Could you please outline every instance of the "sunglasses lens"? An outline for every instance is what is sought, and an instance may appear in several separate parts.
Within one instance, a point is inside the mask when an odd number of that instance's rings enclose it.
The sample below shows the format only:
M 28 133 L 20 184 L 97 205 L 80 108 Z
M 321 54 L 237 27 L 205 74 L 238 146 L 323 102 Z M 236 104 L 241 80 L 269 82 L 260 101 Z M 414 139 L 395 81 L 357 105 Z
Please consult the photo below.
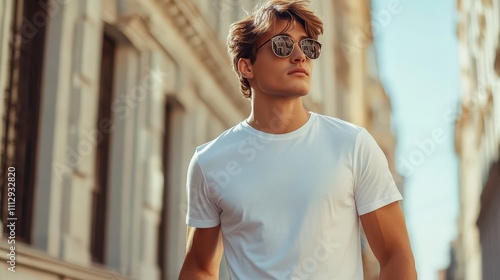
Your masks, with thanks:
M 271 40 L 272 44 L 272 49 L 275 54 L 279 57 L 288 57 L 292 52 L 294 48 L 294 43 L 293 39 L 287 36 L 276 36 Z M 316 59 L 319 57 L 321 49 L 321 44 L 313 39 L 304 39 L 299 42 L 301 49 L 304 53 L 309 59 Z
M 294 41 L 290 38 L 286 36 L 277 36 L 272 39 L 272 48 L 274 53 L 279 57 L 286 57 L 290 55 L 292 53 L 294 45 Z
M 301 49 L 308 58 L 312 59 L 316 59 L 319 57 L 321 50 L 321 45 L 317 41 L 310 39 L 305 39 L 300 41 L 300 45 Z

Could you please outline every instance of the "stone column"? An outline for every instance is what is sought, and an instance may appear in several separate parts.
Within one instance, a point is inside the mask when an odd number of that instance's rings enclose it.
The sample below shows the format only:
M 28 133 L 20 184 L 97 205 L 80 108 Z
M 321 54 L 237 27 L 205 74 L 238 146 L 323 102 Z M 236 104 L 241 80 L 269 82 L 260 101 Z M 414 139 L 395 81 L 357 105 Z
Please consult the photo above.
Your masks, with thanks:
M 112 105 L 113 132 L 110 145 L 111 149 L 110 154 L 108 206 L 108 227 L 106 239 L 106 265 L 126 275 L 132 275 L 130 259 L 132 253 L 133 221 L 134 216 L 132 203 L 134 192 L 134 155 L 136 127 L 135 122 L 135 116 L 136 112 L 132 106 L 133 103 L 127 101 L 133 88 L 137 85 L 139 59 L 136 50 L 126 44 L 117 46 L 115 80 L 114 85 L 115 93 Z
M 185 189 L 186 183 L 187 168 L 195 147 L 194 142 L 195 137 L 194 130 L 196 126 L 196 114 L 192 111 L 196 110 L 195 103 L 185 105 L 192 106 L 190 110 L 189 106 L 185 112 L 181 110 L 174 111 L 172 115 L 171 126 L 171 131 L 172 135 L 171 142 L 171 153 L 169 159 L 171 163 L 167 175 L 169 189 L 165 190 L 168 194 L 169 199 L 167 202 L 169 216 L 167 218 L 167 228 L 168 232 L 167 249 L 168 274 L 166 279 L 176 279 L 182 265 L 186 251 L 186 225 L 185 220 L 187 207 L 186 202 L 186 193 Z M 192 95 L 192 92 L 184 91 L 181 93 Z
M 92 192 L 94 187 L 95 177 L 94 173 L 96 149 L 100 138 L 97 123 L 98 111 L 99 79 L 100 63 L 102 44 L 102 23 L 100 19 L 100 2 L 93 0 L 78 1 L 75 24 L 72 26 L 73 48 L 69 48 L 72 52 L 72 66 L 70 74 L 71 81 L 69 111 L 70 116 L 67 148 L 68 154 L 75 154 L 77 161 L 67 182 L 62 187 L 63 192 L 61 220 L 61 239 L 61 258 L 68 261 L 85 265 L 91 265 L 91 259 L 90 249 L 91 235 Z
M 77 155 L 68 153 L 69 132 L 71 113 L 69 106 L 70 102 L 70 93 L 73 85 L 72 64 L 73 53 L 67 42 L 72 42 L 78 7 L 78 1 L 67 1 L 63 3 L 55 0 L 51 2 L 52 11 L 47 28 L 46 40 L 47 44 L 45 51 L 45 64 L 43 73 L 43 97 L 41 101 L 40 118 L 39 154 L 37 160 L 36 191 L 34 195 L 33 221 L 32 242 L 33 246 L 55 257 L 60 257 L 62 236 L 61 231 L 61 214 L 64 210 L 62 206 L 63 192 L 63 185 L 70 183 L 74 170 L 79 164 Z

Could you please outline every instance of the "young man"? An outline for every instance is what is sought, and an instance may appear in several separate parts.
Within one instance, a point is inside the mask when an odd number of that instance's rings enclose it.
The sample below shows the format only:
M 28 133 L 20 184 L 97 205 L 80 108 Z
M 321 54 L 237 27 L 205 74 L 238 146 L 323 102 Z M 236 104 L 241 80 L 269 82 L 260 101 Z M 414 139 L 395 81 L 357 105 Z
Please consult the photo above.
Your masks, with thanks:
M 187 253 L 179 279 L 218 279 L 223 247 L 231 279 L 363 279 L 360 238 L 360 221 L 381 267 L 380 279 L 416 279 L 414 261 L 402 211 L 398 201 L 402 199 L 389 170 L 386 158 L 374 140 L 365 129 L 335 118 L 325 116 L 304 110 L 301 98 L 309 93 L 314 60 L 320 55 L 321 45 L 316 40 L 323 30 L 322 22 L 307 6 L 307 1 L 273 0 L 262 6 L 246 19 L 232 24 L 228 40 L 229 52 L 244 95 L 251 99 L 252 109 L 248 118 L 221 134 L 218 138 L 197 148 L 190 164 L 188 174 Z

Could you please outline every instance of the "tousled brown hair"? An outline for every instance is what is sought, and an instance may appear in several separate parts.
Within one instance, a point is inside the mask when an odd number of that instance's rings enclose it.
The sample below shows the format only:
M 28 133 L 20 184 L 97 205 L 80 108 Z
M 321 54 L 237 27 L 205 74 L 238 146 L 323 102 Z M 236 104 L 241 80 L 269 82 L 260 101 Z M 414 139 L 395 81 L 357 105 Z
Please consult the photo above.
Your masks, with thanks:
M 250 59 L 251 63 L 254 63 L 256 58 L 256 44 L 262 35 L 271 29 L 278 19 L 285 19 L 289 21 L 285 29 L 287 31 L 295 20 L 304 26 L 305 31 L 310 38 L 317 39 L 323 32 L 323 24 L 320 18 L 313 13 L 309 8 L 310 1 L 306 0 L 272 0 L 263 4 L 245 19 L 231 24 L 227 40 L 228 52 L 232 63 L 232 67 L 239 79 L 240 83 L 240 90 L 244 97 L 251 98 L 251 88 L 248 80 L 242 76 L 238 69 L 238 62 L 240 58 L 246 58 Z

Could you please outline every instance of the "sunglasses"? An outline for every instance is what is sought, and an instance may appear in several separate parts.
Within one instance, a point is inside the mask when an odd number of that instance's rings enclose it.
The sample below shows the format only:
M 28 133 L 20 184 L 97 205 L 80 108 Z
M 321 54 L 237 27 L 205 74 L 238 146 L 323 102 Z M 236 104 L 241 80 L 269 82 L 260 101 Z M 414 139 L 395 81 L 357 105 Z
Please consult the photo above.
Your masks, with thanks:
M 260 48 L 266 44 L 271 41 L 272 45 L 272 49 L 275 55 L 281 58 L 284 58 L 290 56 L 294 49 L 295 44 L 297 41 L 286 35 L 276 35 L 257 47 L 256 51 Z M 305 38 L 297 42 L 300 48 L 307 58 L 312 59 L 317 59 L 321 52 L 321 43 L 313 39 L 309 38 Z

